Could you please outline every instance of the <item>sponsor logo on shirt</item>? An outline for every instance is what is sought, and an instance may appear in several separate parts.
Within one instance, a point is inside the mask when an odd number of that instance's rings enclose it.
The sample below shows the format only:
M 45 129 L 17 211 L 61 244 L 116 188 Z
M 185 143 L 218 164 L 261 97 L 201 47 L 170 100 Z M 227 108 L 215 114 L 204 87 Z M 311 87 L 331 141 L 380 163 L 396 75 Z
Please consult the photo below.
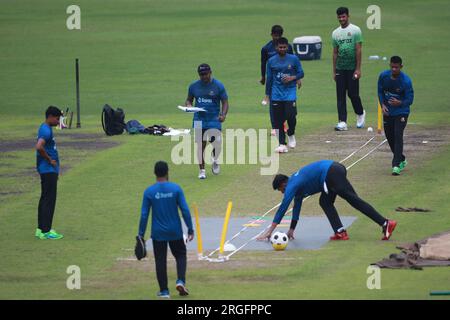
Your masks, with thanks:
M 281 79 L 285 76 L 290 76 L 290 74 L 286 73 L 278 72 L 276 76 L 277 79 Z
M 197 100 L 198 103 L 213 103 L 213 101 L 214 100 L 205 98 L 199 97 L 198 97 Z
M 354 39 L 350 38 L 348 39 L 341 39 L 337 40 L 338 44 L 341 45 L 345 43 L 352 43 L 352 40 Z
M 172 192 L 168 193 L 163 193 L 157 192 L 155 195 L 155 199 L 158 199 L 171 198 L 173 197 L 173 193 Z

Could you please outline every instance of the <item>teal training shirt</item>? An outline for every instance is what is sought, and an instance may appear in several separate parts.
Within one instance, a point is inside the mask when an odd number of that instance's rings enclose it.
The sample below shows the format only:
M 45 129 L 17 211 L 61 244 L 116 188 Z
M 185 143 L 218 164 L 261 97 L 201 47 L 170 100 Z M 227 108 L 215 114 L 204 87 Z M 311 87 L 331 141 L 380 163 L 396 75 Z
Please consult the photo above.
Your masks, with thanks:
M 45 144 L 44 148 L 46 152 L 52 160 L 56 160 L 57 166 L 55 167 L 50 164 L 47 160 L 40 155 L 38 151 L 36 151 L 36 164 L 37 170 L 39 174 L 54 173 L 59 174 L 59 158 L 55 140 L 53 134 L 52 128 L 48 124 L 44 123 L 38 128 L 37 141 L 41 139 L 45 140 Z

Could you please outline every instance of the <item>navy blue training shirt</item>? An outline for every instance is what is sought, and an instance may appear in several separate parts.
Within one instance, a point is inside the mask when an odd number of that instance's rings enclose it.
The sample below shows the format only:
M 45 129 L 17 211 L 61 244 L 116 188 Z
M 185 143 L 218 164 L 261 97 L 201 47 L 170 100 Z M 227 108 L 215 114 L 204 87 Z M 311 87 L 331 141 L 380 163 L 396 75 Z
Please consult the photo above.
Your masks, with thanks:
M 277 53 L 275 41 L 271 40 L 268 43 L 262 47 L 261 52 L 261 76 L 264 77 L 266 76 L 266 69 L 267 61 L 272 57 L 276 55 L 277 55 Z M 288 44 L 288 48 L 287 53 L 290 54 L 294 54 L 291 44 Z
M 183 191 L 179 185 L 168 181 L 163 182 L 158 182 L 149 187 L 144 191 L 141 211 L 141 215 L 139 227 L 139 235 L 143 237 L 147 227 L 150 208 L 152 212 L 151 239 L 159 241 L 169 241 L 183 239 L 183 233 L 178 208 L 181 209 L 183 219 L 188 229 L 189 234 L 193 232 L 193 228 L 192 221 L 188 205 L 187 205 Z
M 200 80 L 194 82 L 189 86 L 188 95 L 195 98 L 195 107 L 205 108 L 206 112 L 198 112 L 194 113 L 193 122 L 193 127 L 195 127 L 195 122 L 200 121 L 203 129 L 221 129 L 221 122 L 219 121 L 220 107 L 221 101 L 228 99 L 227 93 L 225 87 L 220 81 L 213 78 L 208 84 Z
M 294 199 L 294 205 L 292 215 L 292 220 L 297 220 L 299 219 L 303 198 L 324 191 L 324 184 L 329 169 L 334 161 L 330 160 L 319 160 L 321 161 L 314 162 L 302 168 L 290 177 L 287 184 L 282 202 L 274 218 L 273 222 L 279 224 L 286 212 L 292 200 Z
M 296 55 L 290 54 L 286 54 L 283 58 L 278 54 L 269 59 L 267 66 L 266 89 L 266 95 L 270 96 L 270 101 L 296 101 L 296 94 L 297 90 L 296 81 L 291 81 L 285 84 L 282 81 L 283 76 L 295 76 L 297 81 L 305 76 L 299 59 Z
M 411 79 L 405 73 L 401 72 L 397 79 L 393 79 L 391 70 L 384 70 L 380 75 L 378 81 L 378 94 L 380 103 L 385 105 L 388 109 L 389 113 L 389 116 L 405 115 L 409 115 L 410 111 L 410 106 L 413 102 L 414 98 L 414 93 Z M 403 102 L 400 106 L 391 106 L 388 101 L 392 97 L 393 97 Z

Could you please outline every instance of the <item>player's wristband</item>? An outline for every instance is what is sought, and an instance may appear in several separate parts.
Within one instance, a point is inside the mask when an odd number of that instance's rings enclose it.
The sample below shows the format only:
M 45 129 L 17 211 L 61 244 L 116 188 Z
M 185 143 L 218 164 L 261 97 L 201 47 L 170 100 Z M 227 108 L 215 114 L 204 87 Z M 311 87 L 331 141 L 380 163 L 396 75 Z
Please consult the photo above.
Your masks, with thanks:
M 290 229 L 291 229 L 295 230 L 298 220 L 291 220 Z

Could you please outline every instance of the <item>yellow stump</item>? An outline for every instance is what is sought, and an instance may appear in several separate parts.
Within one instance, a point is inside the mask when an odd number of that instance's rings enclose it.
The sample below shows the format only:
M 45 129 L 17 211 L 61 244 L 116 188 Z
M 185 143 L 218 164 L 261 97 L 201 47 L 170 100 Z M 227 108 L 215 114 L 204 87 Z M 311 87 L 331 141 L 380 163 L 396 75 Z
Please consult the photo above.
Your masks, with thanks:
M 220 247 L 220 255 L 223 255 L 224 250 L 224 246 L 226 238 L 227 231 L 232 208 L 232 202 L 230 201 L 229 200 L 228 204 L 225 218 L 223 227 L 222 232 Z
M 378 104 L 378 126 L 377 128 L 378 134 L 381 134 L 382 126 L 382 109 L 379 101 Z
M 203 249 L 202 238 L 201 234 L 199 217 L 198 208 L 196 203 L 193 204 L 195 218 L 196 228 L 197 238 L 197 242 L 198 256 L 199 258 L 203 257 Z

